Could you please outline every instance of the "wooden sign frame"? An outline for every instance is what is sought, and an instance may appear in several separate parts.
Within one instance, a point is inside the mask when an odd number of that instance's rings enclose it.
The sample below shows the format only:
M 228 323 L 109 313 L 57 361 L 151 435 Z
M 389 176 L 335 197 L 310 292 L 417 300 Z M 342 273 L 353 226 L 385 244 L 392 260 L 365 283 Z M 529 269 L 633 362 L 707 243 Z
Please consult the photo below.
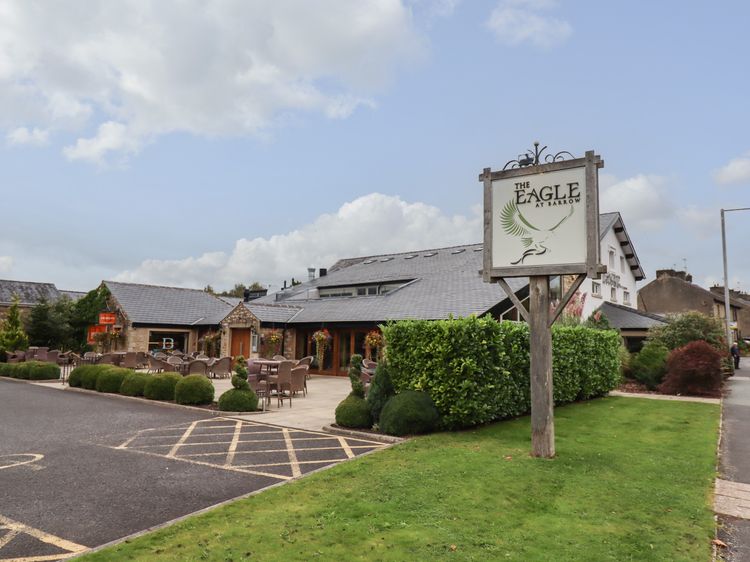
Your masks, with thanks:
M 599 216 L 598 193 L 598 169 L 604 166 L 603 160 L 593 151 L 587 151 L 584 157 L 493 172 L 490 168 L 485 168 L 478 178 L 484 185 L 484 249 L 483 278 L 485 282 L 494 282 L 502 278 L 547 275 L 567 275 L 584 274 L 591 278 L 597 278 L 606 270 L 600 264 Z M 585 168 L 586 193 L 585 206 L 586 241 L 586 261 L 582 263 L 565 263 L 549 265 L 524 265 L 494 268 L 492 261 L 492 251 L 494 239 L 493 230 L 496 219 L 493 215 L 493 182 L 504 179 L 519 178 L 575 168 Z

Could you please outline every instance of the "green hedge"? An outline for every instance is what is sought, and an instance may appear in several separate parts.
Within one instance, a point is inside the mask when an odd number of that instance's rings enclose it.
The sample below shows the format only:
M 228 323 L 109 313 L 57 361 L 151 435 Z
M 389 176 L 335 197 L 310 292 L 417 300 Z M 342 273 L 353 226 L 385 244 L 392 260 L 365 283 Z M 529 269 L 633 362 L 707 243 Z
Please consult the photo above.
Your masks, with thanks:
M 252 412 L 257 410 L 258 402 L 258 397 L 252 389 L 244 390 L 234 388 L 225 392 L 219 397 L 218 404 L 219 411 L 242 412 Z
M 68 382 L 69 386 L 74 387 L 83 388 L 83 382 L 84 378 L 88 379 L 92 376 L 91 373 L 97 373 L 101 372 L 103 366 L 85 364 L 77 367 L 72 370 L 68 378 Z M 93 383 L 95 387 L 95 377 Z
M 178 382 L 183 379 L 181 375 L 174 373 L 163 373 L 152 377 L 147 382 L 144 388 L 144 396 L 149 399 L 156 400 L 175 400 L 175 388 Z
M 438 426 L 439 414 L 429 395 L 425 392 L 405 390 L 388 400 L 382 410 L 379 425 L 381 431 L 386 434 L 398 436 L 419 434 L 432 432 Z
M 150 375 L 131 371 L 123 380 L 119 390 L 120 394 L 127 396 L 143 396 L 146 383 L 150 379 Z
M 530 410 L 529 356 L 529 332 L 526 323 L 498 322 L 491 318 L 468 317 L 441 321 L 399 321 L 382 327 L 386 341 L 389 370 L 395 390 L 422 390 L 428 392 L 440 413 L 445 428 L 467 427 L 525 413 Z M 618 349 L 621 341 L 617 332 L 580 327 L 555 326 L 552 331 L 553 351 L 553 396 L 556 404 L 600 396 L 617 387 L 620 381 Z
M 353 391 L 338 405 L 335 411 L 335 420 L 337 425 L 349 428 L 360 428 L 369 429 L 372 425 L 372 418 L 369 404 L 367 403 L 365 399 L 359 396 Z
M 178 382 L 175 388 L 175 399 L 178 404 L 191 405 L 200 405 L 212 403 L 215 391 L 214 387 L 210 380 L 202 375 L 197 374 L 187 376 Z
M 51 380 L 60 378 L 60 367 L 53 363 L 46 362 L 28 361 L 30 362 L 12 363 L 4 363 L 0 364 L 0 376 L 4 376 L 12 378 L 28 380 Z
M 108 368 L 103 369 L 97 378 L 95 388 L 98 392 L 107 393 L 119 393 L 121 385 L 126 377 L 127 376 L 132 373 L 132 370 L 113 366 L 109 366 Z

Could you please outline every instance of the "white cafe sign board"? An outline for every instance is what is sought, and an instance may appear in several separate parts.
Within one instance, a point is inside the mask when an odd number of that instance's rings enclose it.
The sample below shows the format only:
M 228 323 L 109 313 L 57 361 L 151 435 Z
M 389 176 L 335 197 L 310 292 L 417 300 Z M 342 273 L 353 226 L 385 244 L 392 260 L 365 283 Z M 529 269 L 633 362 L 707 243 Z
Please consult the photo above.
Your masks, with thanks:
M 483 274 L 487 282 L 502 277 L 539 275 L 584 274 L 597 278 L 602 269 L 599 265 L 598 206 L 598 168 L 603 166 L 602 160 L 591 151 L 586 157 L 494 172 L 486 169 L 480 177 L 484 183 L 485 217 L 484 263 Z

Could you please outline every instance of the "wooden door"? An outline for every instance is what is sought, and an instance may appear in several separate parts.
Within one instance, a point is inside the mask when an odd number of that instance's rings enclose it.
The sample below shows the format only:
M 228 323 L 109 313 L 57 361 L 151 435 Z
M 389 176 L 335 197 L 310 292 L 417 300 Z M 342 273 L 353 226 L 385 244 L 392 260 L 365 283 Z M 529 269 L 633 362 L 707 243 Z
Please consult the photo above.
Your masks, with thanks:
M 251 349 L 251 330 L 248 328 L 231 328 L 231 355 L 235 357 L 242 354 L 245 358 L 249 357 Z

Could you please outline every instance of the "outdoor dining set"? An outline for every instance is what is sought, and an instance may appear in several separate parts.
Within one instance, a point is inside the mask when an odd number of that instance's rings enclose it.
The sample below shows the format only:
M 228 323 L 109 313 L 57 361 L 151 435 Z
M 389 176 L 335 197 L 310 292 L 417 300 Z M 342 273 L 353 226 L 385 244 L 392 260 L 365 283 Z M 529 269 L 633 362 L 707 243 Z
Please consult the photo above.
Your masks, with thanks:
M 290 360 L 278 355 L 270 359 L 252 359 L 247 362 L 248 374 L 248 383 L 260 399 L 270 404 L 272 394 L 276 396 L 279 407 L 284 399 L 288 399 L 290 408 L 292 405 L 292 396 L 300 391 L 306 397 L 307 391 L 307 380 L 309 376 L 308 372 L 313 359 L 312 355 L 298 360 Z

